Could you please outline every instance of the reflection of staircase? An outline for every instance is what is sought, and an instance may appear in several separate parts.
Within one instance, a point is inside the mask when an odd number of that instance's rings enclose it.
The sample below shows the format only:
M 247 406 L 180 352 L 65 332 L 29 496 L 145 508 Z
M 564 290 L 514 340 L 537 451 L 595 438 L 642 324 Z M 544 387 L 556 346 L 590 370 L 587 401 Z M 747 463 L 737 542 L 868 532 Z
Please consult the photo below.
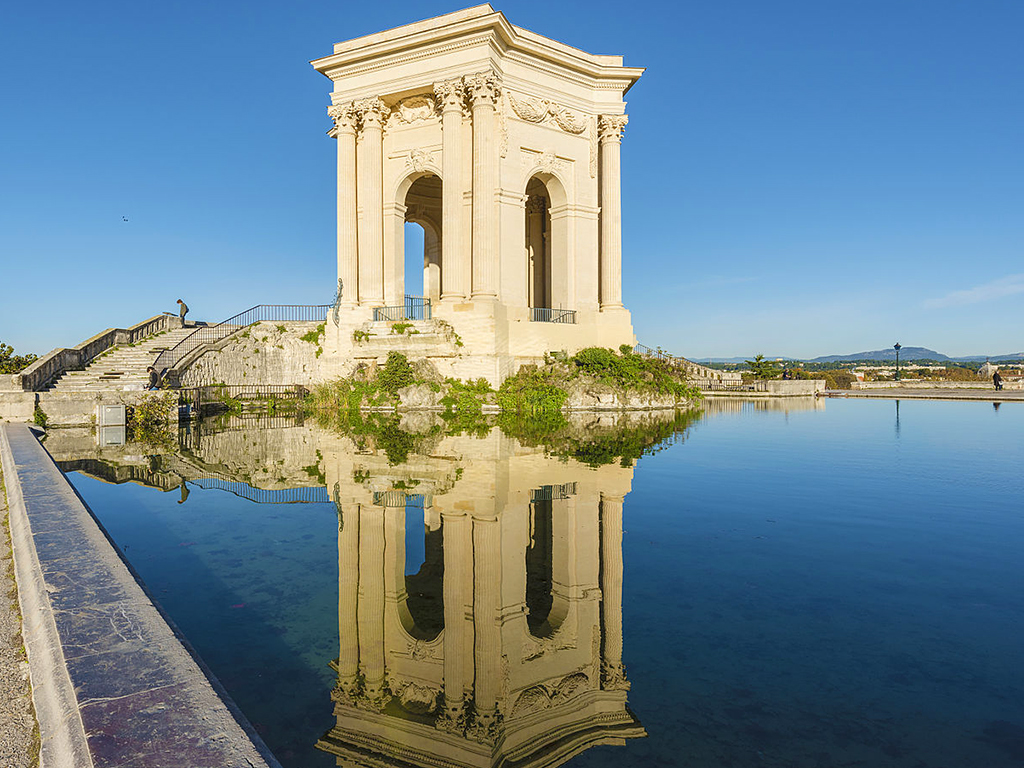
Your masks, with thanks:
M 168 330 L 150 337 L 132 346 L 116 346 L 99 355 L 81 371 L 66 371 L 54 380 L 47 389 L 58 392 L 84 392 L 117 391 L 127 389 L 144 389 L 148 383 L 147 367 L 153 364 L 160 352 L 174 345 L 193 332 L 195 327 Z

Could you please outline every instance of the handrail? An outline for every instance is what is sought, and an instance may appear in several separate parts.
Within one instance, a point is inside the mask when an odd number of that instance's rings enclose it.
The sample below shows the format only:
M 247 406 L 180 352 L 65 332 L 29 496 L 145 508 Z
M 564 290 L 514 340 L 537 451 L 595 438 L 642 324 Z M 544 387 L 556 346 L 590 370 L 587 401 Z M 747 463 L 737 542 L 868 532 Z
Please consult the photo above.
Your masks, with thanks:
M 373 321 L 428 320 L 432 319 L 432 311 L 431 300 L 425 297 L 405 295 L 403 305 L 375 307 L 373 311 Z
M 545 322 L 567 324 L 576 324 L 576 310 L 531 307 L 531 321 L 536 322 Z
M 202 325 L 172 347 L 160 353 L 153 365 L 162 375 L 200 347 L 215 343 L 246 327 L 258 322 L 325 321 L 329 312 L 333 305 L 264 305 L 260 304 L 248 309 L 214 325 Z
M 638 343 L 633 348 L 634 354 L 661 359 L 673 365 L 682 366 L 690 377 L 694 379 L 712 380 L 721 382 L 725 384 L 732 383 L 737 386 L 743 382 L 740 375 L 734 372 L 720 371 L 706 367 L 682 357 L 678 357 L 658 349 L 654 349 Z

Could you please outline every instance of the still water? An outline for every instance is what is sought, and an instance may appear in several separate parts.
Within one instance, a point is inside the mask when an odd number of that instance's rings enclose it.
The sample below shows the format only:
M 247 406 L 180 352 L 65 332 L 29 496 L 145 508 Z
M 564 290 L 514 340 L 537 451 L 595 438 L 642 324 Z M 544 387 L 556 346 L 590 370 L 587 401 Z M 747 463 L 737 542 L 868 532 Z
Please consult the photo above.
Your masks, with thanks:
M 332 766 L 339 756 L 364 764 L 527 765 L 839 768 L 998 768 L 1024 765 L 1024 407 L 1014 404 L 810 400 L 774 403 L 709 402 L 697 417 L 578 423 L 545 439 L 539 429 L 483 430 L 454 437 L 432 424 L 408 424 L 416 436 L 405 441 L 345 437 L 308 424 L 236 422 L 182 436 L 179 450 L 83 449 L 54 430 L 46 445 L 154 595 L 287 767 Z

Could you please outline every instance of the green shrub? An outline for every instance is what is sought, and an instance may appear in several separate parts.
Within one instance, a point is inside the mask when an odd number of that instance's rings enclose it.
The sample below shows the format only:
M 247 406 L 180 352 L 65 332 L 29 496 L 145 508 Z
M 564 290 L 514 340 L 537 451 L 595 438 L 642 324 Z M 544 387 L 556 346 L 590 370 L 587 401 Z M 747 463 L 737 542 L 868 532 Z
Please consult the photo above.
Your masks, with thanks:
M 550 371 L 533 369 L 524 367 L 515 375 L 506 379 L 498 390 L 497 403 L 503 412 L 522 414 L 539 414 L 559 412 L 564 405 L 568 396 L 567 392 L 557 384 L 556 375 Z
M 412 367 L 405 355 L 392 351 L 388 355 L 385 365 L 377 374 L 377 384 L 384 390 L 394 395 L 400 389 L 414 383 L 415 379 Z

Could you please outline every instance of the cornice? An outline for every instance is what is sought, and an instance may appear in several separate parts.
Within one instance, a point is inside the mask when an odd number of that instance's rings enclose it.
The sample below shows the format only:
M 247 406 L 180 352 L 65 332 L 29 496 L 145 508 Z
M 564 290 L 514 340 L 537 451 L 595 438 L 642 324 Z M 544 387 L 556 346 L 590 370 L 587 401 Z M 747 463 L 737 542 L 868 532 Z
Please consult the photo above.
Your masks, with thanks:
M 488 12 L 482 7 L 474 10 L 478 13 L 465 19 L 460 11 L 451 15 L 451 22 L 445 23 L 445 16 L 337 44 L 333 54 L 310 62 L 314 68 L 332 79 L 348 74 L 356 74 L 463 48 L 488 40 L 504 56 L 538 59 L 563 69 L 592 86 L 597 81 L 612 79 L 625 83 L 625 91 L 643 74 L 643 68 L 621 66 L 619 57 L 593 55 L 551 39 L 512 26 L 501 12 Z

